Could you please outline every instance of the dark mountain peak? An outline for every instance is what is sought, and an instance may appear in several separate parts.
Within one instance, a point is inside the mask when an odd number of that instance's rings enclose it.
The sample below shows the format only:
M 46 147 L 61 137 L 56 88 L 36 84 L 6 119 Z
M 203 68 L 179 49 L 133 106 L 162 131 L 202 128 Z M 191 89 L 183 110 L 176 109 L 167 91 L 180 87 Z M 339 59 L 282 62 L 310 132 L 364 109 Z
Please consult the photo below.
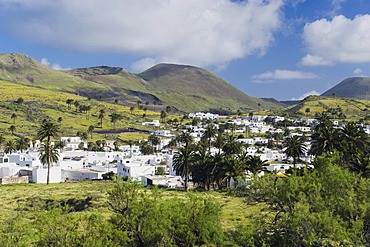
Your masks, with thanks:
M 368 99 L 370 96 L 370 77 L 351 77 L 345 79 L 339 83 L 335 86 L 323 93 L 322 96 L 330 96 L 343 97 L 361 99 Z
M 179 74 L 188 73 L 192 71 L 203 71 L 205 72 L 206 70 L 196 67 L 188 65 L 169 64 L 165 63 L 161 63 L 154 66 L 150 68 L 139 74 L 138 75 L 144 79 L 146 80 L 150 80 L 153 78 L 158 78 L 164 76 L 175 74 Z

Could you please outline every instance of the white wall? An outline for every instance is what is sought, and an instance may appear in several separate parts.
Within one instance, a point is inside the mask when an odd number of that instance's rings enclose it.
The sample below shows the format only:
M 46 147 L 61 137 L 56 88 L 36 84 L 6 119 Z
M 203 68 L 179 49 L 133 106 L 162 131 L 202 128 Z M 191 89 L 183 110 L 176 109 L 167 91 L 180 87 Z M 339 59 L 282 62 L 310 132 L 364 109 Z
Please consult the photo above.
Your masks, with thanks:
M 36 169 L 36 168 L 32 170 L 32 181 L 36 183 L 46 183 L 47 181 L 47 169 L 41 168 L 43 169 Z M 51 167 L 50 170 L 50 183 L 59 183 L 62 181 L 61 172 L 61 168 L 59 167 Z

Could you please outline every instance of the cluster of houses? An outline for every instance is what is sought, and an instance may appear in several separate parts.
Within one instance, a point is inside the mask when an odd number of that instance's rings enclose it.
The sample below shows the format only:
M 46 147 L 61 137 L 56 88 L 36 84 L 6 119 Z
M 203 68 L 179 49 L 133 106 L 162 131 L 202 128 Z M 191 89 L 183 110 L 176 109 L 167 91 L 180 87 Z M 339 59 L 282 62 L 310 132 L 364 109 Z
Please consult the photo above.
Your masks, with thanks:
M 104 174 L 113 173 L 120 177 L 124 177 L 140 181 L 145 185 L 157 185 L 165 187 L 183 187 L 183 179 L 176 175 L 172 167 L 172 163 L 174 151 L 166 149 L 168 144 L 176 136 L 168 130 L 159 130 L 151 133 L 161 137 L 161 143 L 156 147 L 157 153 L 152 155 L 143 155 L 138 145 L 123 145 L 116 149 L 113 141 L 106 140 L 105 148 L 102 152 L 79 150 L 82 142 L 87 148 L 87 143 L 79 137 L 64 137 L 60 139 L 66 143 L 65 149 L 60 150 L 58 162 L 51 167 L 50 174 L 50 183 L 56 183 L 89 179 L 93 180 L 102 179 Z M 276 139 L 272 140 L 265 134 L 282 133 L 288 129 L 291 135 L 298 135 L 309 134 L 311 127 L 316 123 L 316 119 L 305 119 L 299 121 L 305 121 L 302 127 L 292 126 L 285 126 L 284 129 L 274 127 L 265 121 L 267 116 L 251 116 L 220 120 L 218 115 L 202 113 L 195 113 L 191 117 L 202 117 L 202 119 L 219 119 L 217 127 L 221 124 L 227 124 L 235 126 L 232 130 L 228 129 L 224 131 L 244 132 L 254 133 L 253 137 L 246 138 L 244 134 L 238 141 L 248 144 L 246 150 L 249 155 L 256 156 L 268 161 L 267 170 L 283 173 L 292 166 L 287 160 L 285 153 L 280 149 L 268 148 L 268 141 L 280 142 Z M 47 166 L 41 163 L 38 150 L 40 142 L 30 142 L 29 150 L 8 154 L 0 153 L 0 184 L 15 183 L 46 183 L 47 175 Z M 184 128 L 189 130 L 195 141 L 199 141 L 206 129 L 206 124 L 201 124 L 197 126 L 185 125 Z M 273 122 L 285 121 L 283 117 L 271 117 Z M 309 164 L 311 157 L 307 154 L 302 159 Z M 364 126 L 365 131 L 370 134 L 370 127 Z M 150 124 L 158 125 L 160 121 L 154 121 Z M 214 148 L 210 152 L 218 152 L 218 149 Z M 307 142 L 308 148 L 311 143 Z

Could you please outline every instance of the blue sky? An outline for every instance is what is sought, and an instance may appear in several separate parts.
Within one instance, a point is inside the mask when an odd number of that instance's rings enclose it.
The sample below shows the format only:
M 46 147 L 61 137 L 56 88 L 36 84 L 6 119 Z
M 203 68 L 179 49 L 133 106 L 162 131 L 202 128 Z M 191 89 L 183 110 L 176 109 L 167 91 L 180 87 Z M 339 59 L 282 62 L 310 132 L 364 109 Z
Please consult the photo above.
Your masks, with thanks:
M 310 94 L 319 94 L 324 92 L 346 78 L 354 76 L 370 76 L 370 0 L 164 0 L 0 0 L 0 53 L 24 53 L 49 66 L 58 69 L 64 69 L 104 65 L 122 67 L 132 72 L 140 72 L 158 63 L 168 63 L 187 64 L 205 68 L 213 72 L 250 96 L 272 98 L 280 100 L 300 99 Z

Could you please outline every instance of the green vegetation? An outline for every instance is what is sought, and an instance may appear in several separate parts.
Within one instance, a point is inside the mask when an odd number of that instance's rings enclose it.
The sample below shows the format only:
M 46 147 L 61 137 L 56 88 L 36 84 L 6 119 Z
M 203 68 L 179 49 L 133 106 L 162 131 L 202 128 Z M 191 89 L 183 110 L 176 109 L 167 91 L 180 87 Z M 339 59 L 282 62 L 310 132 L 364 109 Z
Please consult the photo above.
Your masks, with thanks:
M 370 109 L 370 101 L 346 98 L 342 98 L 322 96 L 311 96 L 296 105 L 288 107 L 280 111 L 280 113 L 287 113 L 291 116 L 296 116 L 307 117 L 312 118 L 317 117 L 318 114 L 325 113 L 329 115 L 331 119 L 343 121 L 363 121 L 368 122 L 368 109 Z
M 249 222 L 249 218 L 253 218 L 255 213 L 261 210 L 261 206 L 249 206 L 244 203 L 242 198 L 216 192 L 193 192 L 189 194 L 179 191 L 151 189 L 145 189 L 136 184 L 117 182 L 82 182 L 76 183 L 41 185 L 30 184 L 24 185 L 6 185 L 0 187 L 2 194 L 0 202 L 2 209 L 0 217 L 0 246 L 81 246 L 125 246 L 140 246 L 141 241 L 147 246 L 153 246 L 147 243 L 160 243 L 166 241 L 165 247 L 175 243 L 179 246 L 188 246 L 217 243 L 222 244 L 225 232 L 232 231 L 238 224 Z
M 140 123 L 144 121 L 150 121 L 154 119 L 159 119 L 159 113 L 150 111 L 146 111 L 146 118 L 142 119 L 143 110 L 135 110 L 132 115 L 129 107 L 98 101 L 75 95 L 26 86 L 10 82 L 0 81 L 0 113 L 2 117 L 0 121 L 0 132 L 5 136 L 10 136 L 13 132 L 25 136 L 35 135 L 40 122 L 44 119 L 52 119 L 59 122 L 63 135 L 70 135 L 74 136 L 79 131 L 87 131 L 90 126 L 95 126 L 94 131 L 103 130 L 111 130 L 115 128 L 125 128 L 132 127 L 142 129 Z M 117 119 L 112 123 L 109 115 L 113 113 L 120 114 L 123 118 Z M 138 139 L 144 136 L 143 134 L 136 134 L 137 137 L 130 136 L 130 139 Z M 98 139 L 104 139 L 101 133 L 92 137 Z M 116 134 L 117 137 L 125 138 L 125 134 Z M 80 106 L 89 106 L 88 111 L 87 109 Z M 18 103 L 20 97 L 23 103 Z M 104 114 L 100 114 L 102 109 L 104 109 Z
M 279 107 L 276 102 L 266 101 L 248 96 L 228 83 L 206 70 L 190 66 L 161 64 L 139 74 L 130 73 L 121 68 L 117 68 L 104 66 L 60 71 L 49 68 L 25 55 L 17 54 L 6 54 L 0 56 L 0 80 L 10 81 L 37 88 L 41 88 L 80 95 L 93 99 L 130 106 L 134 106 L 138 102 L 145 102 L 145 108 L 159 112 L 169 105 L 175 109 L 185 112 L 204 111 L 212 110 L 230 112 L 268 109 Z M 143 107 L 139 103 L 138 108 Z

